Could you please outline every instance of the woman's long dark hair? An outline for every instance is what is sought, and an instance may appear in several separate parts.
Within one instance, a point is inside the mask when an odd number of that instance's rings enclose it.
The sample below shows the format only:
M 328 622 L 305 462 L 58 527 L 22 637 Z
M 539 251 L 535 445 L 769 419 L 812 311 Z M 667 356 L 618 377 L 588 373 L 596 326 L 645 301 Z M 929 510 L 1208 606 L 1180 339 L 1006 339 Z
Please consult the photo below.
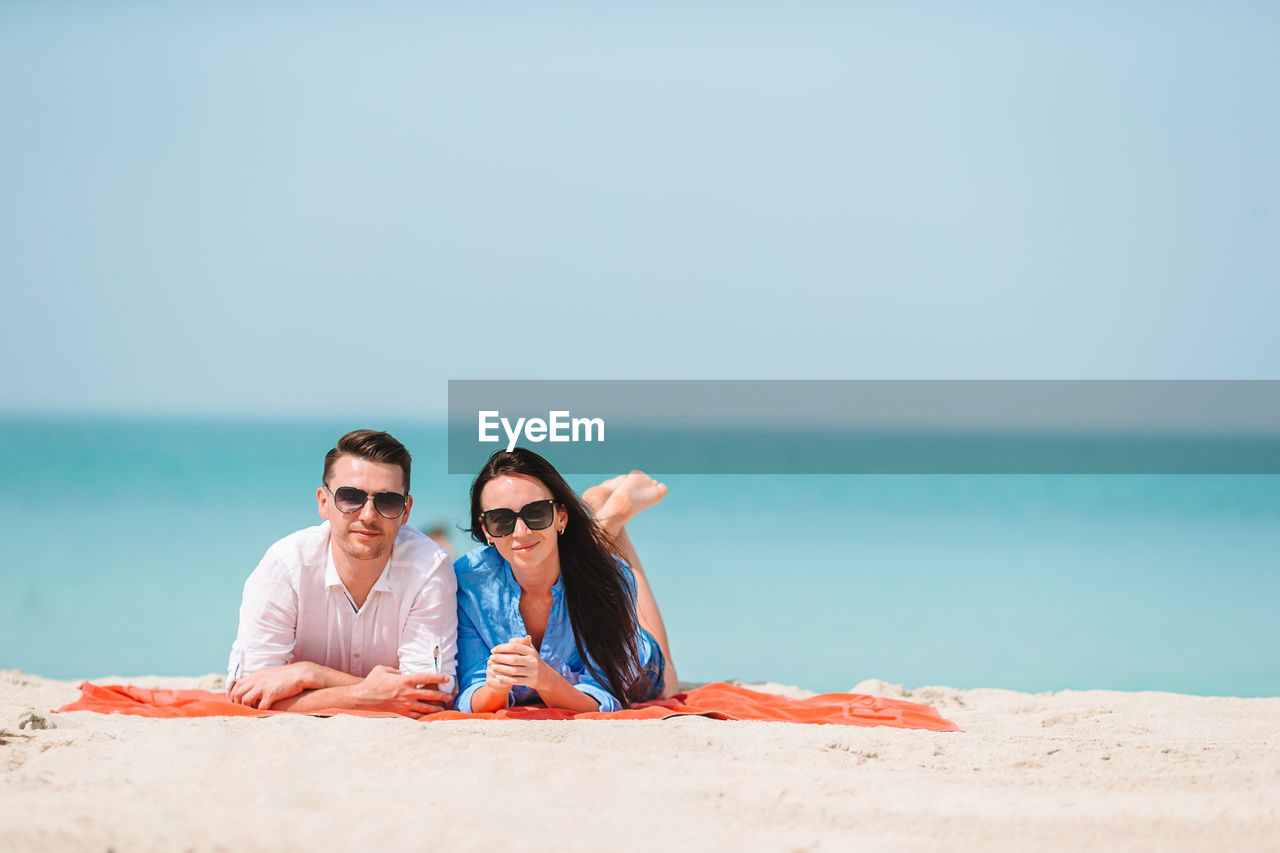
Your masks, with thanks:
M 541 456 L 527 449 L 518 447 L 510 451 L 497 451 L 489 459 L 472 484 L 470 496 L 473 539 L 483 544 L 488 541 L 479 518 L 482 511 L 481 494 L 486 484 L 503 475 L 522 475 L 534 478 L 547 487 L 554 499 L 568 513 L 568 523 L 559 539 L 559 558 L 565 598 L 578 653 L 585 666 L 602 670 L 595 675 L 606 682 L 623 707 L 630 707 L 628 697 L 634 680 L 639 674 L 636 607 L 629 597 L 625 577 L 615 558 L 617 547 L 553 466 Z

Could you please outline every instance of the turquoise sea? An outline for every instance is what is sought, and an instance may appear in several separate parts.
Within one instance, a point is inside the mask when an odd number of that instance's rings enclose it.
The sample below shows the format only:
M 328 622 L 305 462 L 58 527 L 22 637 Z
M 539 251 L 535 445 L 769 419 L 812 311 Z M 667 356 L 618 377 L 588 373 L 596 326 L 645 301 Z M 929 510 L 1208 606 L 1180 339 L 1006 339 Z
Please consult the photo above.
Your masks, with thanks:
M 1251 696 L 1280 694 L 1280 476 L 907 476 L 668 476 L 669 498 L 633 523 L 633 537 L 662 606 L 683 680 L 767 679 L 817 690 L 843 690 L 868 677 L 914 685 L 994 686 L 1027 691 L 1098 688 Z M 351 423 L 41 418 L 0 418 L 0 441 L 11 488 L 0 489 L 6 536 L 0 566 L 0 665 L 57 678 L 200 674 L 224 670 L 244 579 L 274 539 L 317 521 L 314 499 L 324 453 Z M 412 523 L 463 523 L 469 477 L 447 475 L 446 425 L 415 422 L 361 423 L 394 432 L 414 454 Z M 459 530 L 453 542 L 462 551 L 474 544 Z M 570 477 L 579 490 L 597 478 Z

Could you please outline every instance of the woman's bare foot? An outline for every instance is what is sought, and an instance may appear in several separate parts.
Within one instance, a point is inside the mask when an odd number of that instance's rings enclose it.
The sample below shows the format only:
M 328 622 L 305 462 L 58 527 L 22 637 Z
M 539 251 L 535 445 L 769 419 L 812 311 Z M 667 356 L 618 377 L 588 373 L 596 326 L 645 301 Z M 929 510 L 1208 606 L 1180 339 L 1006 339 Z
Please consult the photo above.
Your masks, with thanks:
M 582 499 L 598 517 L 600 510 L 619 485 L 628 475 L 619 475 L 587 489 L 582 494 Z
M 613 526 L 625 526 L 636 514 L 660 502 L 667 493 L 667 487 L 641 471 L 633 470 L 628 474 L 608 481 L 595 488 L 604 488 L 613 483 L 612 491 L 596 512 L 597 518 L 602 522 L 606 522 Z

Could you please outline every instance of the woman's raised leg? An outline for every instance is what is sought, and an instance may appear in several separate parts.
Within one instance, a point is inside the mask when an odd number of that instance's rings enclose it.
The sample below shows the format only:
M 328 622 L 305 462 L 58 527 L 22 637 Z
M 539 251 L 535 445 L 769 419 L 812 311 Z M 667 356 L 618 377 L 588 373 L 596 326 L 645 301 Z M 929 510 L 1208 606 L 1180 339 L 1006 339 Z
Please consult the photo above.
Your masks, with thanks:
M 678 678 L 666 631 L 659 608 L 637 553 L 626 529 L 626 524 L 639 512 L 660 502 L 667 492 L 667 487 L 640 471 L 633 471 L 628 474 L 612 478 L 583 492 L 583 499 L 594 512 L 597 520 L 616 543 L 633 571 L 637 587 L 637 614 L 640 625 L 658 641 L 665 658 L 663 699 L 679 693 Z

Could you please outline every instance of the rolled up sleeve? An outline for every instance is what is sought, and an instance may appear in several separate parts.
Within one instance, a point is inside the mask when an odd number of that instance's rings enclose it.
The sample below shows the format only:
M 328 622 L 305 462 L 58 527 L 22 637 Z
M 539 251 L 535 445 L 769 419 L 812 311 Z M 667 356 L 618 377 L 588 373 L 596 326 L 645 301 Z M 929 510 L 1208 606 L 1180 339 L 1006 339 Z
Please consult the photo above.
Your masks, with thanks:
M 404 627 L 398 652 L 399 668 L 406 674 L 439 672 L 450 677 L 439 689 L 444 692 L 452 692 L 457 686 L 457 626 L 456 579 L 450 566 L 445 563 L 434 571 L 412 602 Z
M 296 639 L 298 594 L 282 567 L 271 558 L 264 558 L 245 583 L 239 617 L 239 625 L 229 664 L 227 690 L 231 688 L 237 679 L 260 670 L 285 665 L 292 662 Z
M 598 710 L 602 712 L 611 712 L 621 710 L 621 704 L 611 693 L 592 681 L 584 680 L 573 686 L 579 691 L 597 700 L 600 706 Z
M 480 635 L 472 618 L 465 605 L 467 598 L 459 595 L 456 612 L 457 624 L 457 651 L 458 675 L 460 690 L 456 703 L 457 710 L 472 713 L 471 700 L 474 694 L 486 682 L 486 669 L 490 651 L 490 647 Z

